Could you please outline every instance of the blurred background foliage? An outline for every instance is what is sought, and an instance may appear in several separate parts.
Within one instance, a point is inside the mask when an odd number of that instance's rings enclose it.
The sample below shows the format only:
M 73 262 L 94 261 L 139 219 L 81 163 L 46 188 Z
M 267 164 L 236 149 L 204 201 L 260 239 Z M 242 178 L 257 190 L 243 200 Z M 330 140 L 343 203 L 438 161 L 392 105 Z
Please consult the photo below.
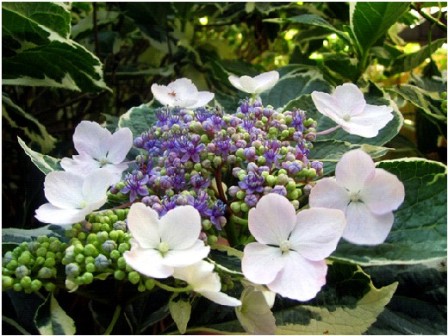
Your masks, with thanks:
M 3 35 L 3 95 L 2 142 L 3 164 L 2 199 L 4 227 L 31 228 L 35 226 L 34 210 L 45 201 L 42 188 L 44 177 L 25 155 L 17 140 L 18 135 L 32 150 L 57 157 L 73 156 L 72 134 L 80 120 L 88 119 L 113 125 L 117 118 L 132 107 L 150 102 L 152 98 L 150 87 L 152 83 L 166 84 L 177 78 L 188 77 L 202 90 L 215 91 L 215 102 L 231 114 L 244 94 L 235 91 L 227 79 L 229 74 L 252 75 L 275 69 L 284 77 L 303 74 L 326 82 L 328 88 L 347 82 L 380 88 L 393 98 L 405 118 L 401 133 L 387 145 L 396 149 L 390 157 L 419 156 L 446 162 L 446 3 L 433 2 L 415 3 L 384 3 L 366 19 L 359 14 L 370 12 L 369 3 L 360 3 L 351 11 L 349 3 L 339 2 L 314 3 L 290 2 L 185 3 L 129 2 L 71 2 L 69 7 L 38 3 L 32 7 L 15 3 L 2 3 Z M 35 22 L 43 22 L 65 37 L 56 41 L 34 30 L 24 28 L 32 22 L 18 23 L 17 12 L 30 14 Z M 47 79 L 48 73 L 54 71 L 55 78 L 62 78 L 57 69 L 70 73 L 72 81 L 66 80 L 57 85 Z M 41 73 L 26 66 L 32 62 L 41 63 Z M 385 23 L 374 30 L 369 28 L 375 19 Z

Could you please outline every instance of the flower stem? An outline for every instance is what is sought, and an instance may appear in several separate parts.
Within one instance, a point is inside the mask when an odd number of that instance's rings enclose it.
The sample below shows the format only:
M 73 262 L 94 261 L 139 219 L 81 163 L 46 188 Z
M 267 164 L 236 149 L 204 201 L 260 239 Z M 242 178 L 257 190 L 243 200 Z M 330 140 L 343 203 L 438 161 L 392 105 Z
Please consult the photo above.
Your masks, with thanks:
M 316 137 L 318 135 L 325 135 L 329 134 L 338 129 L 341 128 L 341 125 L 337 125 L 337 126 L 330 128 L 326 130 L 322 131 L 316 133 Z
M 162 283 L 154 279 L 156 286 L 167 291 L 179 293 L 182 292 L 187 292 L 192 290 L 192 287 L 189 285 L 185 287 L 179 288 L 173 287 Z
M 105 335 L 110 335 L 113 330 L 113 329 L 115 326 L 121 313 L 122 308 L 121 305 L 117 305 L 115 310 L 111 321 L 104 334 Z
M 248 220 L 244 219 L 233 214 L 230 216 L 230 220 L 235 223 L 246 226 L 248 225 Z

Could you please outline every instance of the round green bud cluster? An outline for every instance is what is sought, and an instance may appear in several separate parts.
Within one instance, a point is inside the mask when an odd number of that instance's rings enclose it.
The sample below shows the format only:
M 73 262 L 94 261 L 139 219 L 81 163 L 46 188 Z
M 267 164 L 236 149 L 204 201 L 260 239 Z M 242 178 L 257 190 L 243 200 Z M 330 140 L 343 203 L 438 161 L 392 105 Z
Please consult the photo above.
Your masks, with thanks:
M 127 281 L 136 286 L 139 291 L 151 290 L 155 285 L 154 280 L 146 277 L 133 270 L 126 262 L 123 255 L 125 252 L 130 250 L 130 234 L 127 230 L 126 219 L 129 209 L 118 209 L 114 210 L 107 210 L 90 214 L 85 222 L 74 224 L 67 234 L 71 238 L 69 245 L 62 259 L 62 264 L 65 265 L 66 285 L 69 290 L 75 290 L 78 286 L 91 284 L 95 279 L 101 280 L 111 277 L 119 281 Z
M 114 210 L 107 210 L 90 214 L 85 222 L 74 224 L 67 234 L 71 239 L 62 261 L 65 266 L 68 288 L 73 289 L 81 285 L 87 285 L 91 283 L 96 279 L 104 279 L 112 275 L 117 280 L 123 280 L 127 278 L 129 272 L 134 271 L 126 264 L 123 254 L 130 249 L 130 235 L 127 231 L 126 220 L 128 209 L 118 209 Z
M 56 283 L 61 273 L 59 267 L 61 263 L 67 244 L 55 237 L 39 236 L 36 240 L 22 243 L 13 249 L 5 253 L 2 260 L 2 285 L 3 290 L 13 289 L 15 291 L 23 291 L 26 293 L 30 293 L 38 291 L 42 288 L 52 292 L 56 287 Z

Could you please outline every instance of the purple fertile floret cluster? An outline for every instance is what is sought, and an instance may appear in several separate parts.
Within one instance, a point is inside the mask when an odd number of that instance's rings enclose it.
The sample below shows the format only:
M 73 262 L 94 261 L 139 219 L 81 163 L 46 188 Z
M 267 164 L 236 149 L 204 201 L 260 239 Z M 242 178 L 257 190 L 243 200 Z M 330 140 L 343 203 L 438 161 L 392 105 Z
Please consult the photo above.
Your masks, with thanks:
M 135 138 L 134 145 L 143 151 L 136 159 L 138 167 L 134 172 L 126 176 L 123 187 L 118 189 L 123 193 L 127 193 L 131 202 L 139 200 L 157 211 L 161 216 L 171 209 L 179 205 L 190 205 L 197 209 L 202 216 L 204 228 L 222 229 L 231 214 L 243 218 L 249 209 L 255 206 L 262 196 L 269 193 L 275 193 L 285 196 L 297 205 L 304 187 L 313 181 L 316 176 L 322 175 L 323 165 L 319 161 L 309 162 L 308 156 L 316 131 L 316 123 L 311 119 L 307 119 L 304 111 L 297 109 L 290 111 L 279 112 L 268 106 L 264 107 L 259 100 L 249 104 L 249 100 L 243 100 L 235 114 L 225 114 L 218 108 L 198 108 L 194 110 L 179 108 L 159 108 L 156 113 L 157 120 L 152 128 Z

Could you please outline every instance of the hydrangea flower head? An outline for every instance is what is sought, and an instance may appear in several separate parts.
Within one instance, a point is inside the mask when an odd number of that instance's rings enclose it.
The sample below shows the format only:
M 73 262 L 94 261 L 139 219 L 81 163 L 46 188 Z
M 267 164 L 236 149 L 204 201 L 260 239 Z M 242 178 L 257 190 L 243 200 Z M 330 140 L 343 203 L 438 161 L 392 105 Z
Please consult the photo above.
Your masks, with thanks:
M 72 159 L 64 157 L 61 161 L 61 166 L 67 171 L 83 175 L 87 174 L 99 168 L 106 170 L 113 174 L 114 178 L 111 184 L 118 182 L 121 178 L 122 172 L 128 168 L 128 164 L 123 162 L 127 155 L 133 144 L 133 135 L 129 128 L 122 128 L 112 134 L 105 128 L 101 127 L 98 123 L 87 121 L 82 121 L 76 128 L 73 137 L 74 145 L 79 155 L 74 155 Z
M 249 244 L 245 247 L 242 262 L 242 272 L 248 280 L 256 284 L 266 284 L 270 290 L 288 298 L 304 301 L 314 298 L 317 293 L 326 282 L 327 265 L 324 259 L 334 251 L 343 231 L 345 224 L 345 220 L 343 212 L 339 210 L 318 208 L 303 210 L 296 215 L 294 207 L 287 198 L 276 194 L 267 194 L 260 199 L 256 207 L 250 210 L 248 220 L 250 231 L 257 241 Z
M 387 123 L 393 119 L 392 108 L 384 105 L 380 106 L 372 105 L 367 104 L 361 91 L 357 86 L 351 83 L 346 83 L 336 87 L 332 95 L 322 92 L 314 91 L 311 96 L 317 110 L 323 115 L 328 117 L 338 124 L 348 133 L 368 138 L 375 137 L 378 133 Z
M 213 272 L 214 265 L 202 260 L 199 262 L 186 267 L 175 267 L 173 276 L 178 279 L 185 281 L 192 287 L 194 291 L 198 293 L 212 301 L 221 305 L 232 306 L 237 306 L 241 305 L 241 301 L 235 298 L 229 296 L 221 291 L 221 284 L 220 279 L 217 273 Z
M 368 154 L 359 149 L 345 153 L 336 166 L 335 177 L 319 180 L 312 190 L 309 199 L 310 207 L 322 207 L 339 209 L 345 212 L 347 223 L 343 236 L 348 241 L 357 244 L 376 245 L 384 242 L 392 227 L 394 220 L 393 211 L 399 207 L 405 198 L 404 185 L 396 176 L 380 168 L 375 168 L 375 164 Z
M 214 98 L 214 94 L 206 91 L 198 91 L 197 87 L 193 84 L 191 80 L 186 78 L 181 78 L 172 82 L 166 86 L 164 85 L 153 84 L 151 88 L 154 98 L 164 105 L 171 107 L 191 108 L 191 109 L 205 106 L 209 102 Z
M 85 216 L 104 205 L 107 200 L 107 188 L 111 185 L 111 181 L 114 177 L 107 171 L 97 170 L 85 176 L 63 171 L 56 171 L 48 173 L 45 179 L 44 186 L 45 195 L 49 203 L 44 204 L 37 209 L 35 217 L 41 222 L 62 225 L 75 223 L 84 220 Z
M 157 212 L 142 203 L 134 203 L 131 207 L 127 218 L 128 228 L 132 235 L 131 246 L 131 250 L 125 253 L 124 257 L 127 263 L 135 270 L 145 275 L 156 278 L 166 278 L 172 275 L 174 271 L 174 267 L 183 267 L 191 265 L 206 257 L 210 251 L 210 247 L 204 245 L 203 241 L 198 239 L 201 229 L 201 221 L 199 212 L 191 206 L 178 206 L 168 211 L 164 216 L 160 218 Z
M 279 73 L 276 71 L 272 71 L 268 72 L 262 73 L 254 77 L 251 77 L 246 75 L 239 77 L 231 74 L 228 78 L 232 85 L 239 90 L 251 94 L 260 94 L 260 93 L 270 89 L 278 82 L 279 78 Z

